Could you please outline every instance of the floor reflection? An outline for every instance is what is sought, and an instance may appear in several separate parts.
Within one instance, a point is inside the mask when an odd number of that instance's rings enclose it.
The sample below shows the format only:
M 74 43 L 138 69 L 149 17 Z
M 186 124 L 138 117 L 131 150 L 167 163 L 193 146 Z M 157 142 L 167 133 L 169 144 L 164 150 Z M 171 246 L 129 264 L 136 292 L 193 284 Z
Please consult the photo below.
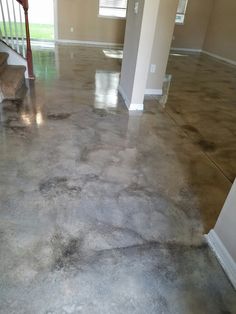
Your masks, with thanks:
M 34 72 L 37 80 L 45 80 L 49 81 L 55 79 L 58 75 L 58 67 L 56 66 L 56 62 L 55 47 L 53 46 L 44 47 L 38 46 L 34 46 L 32 47 L 34 66 Z
M 111 108 L 115 108 L 117 107 L 118 99 L 118 89 L 120 73 L 118 72 L 117 72 L 96 71 L 95 78 L 95 108 L 100 109 Z
M 37 100 L 35 89 L 35 81 L 27 81 L 27 92 L 24 99 L 9 100 L 5 100 L 1 105 L 0 116 L 0 127 L 2 127 L 11 130 L 21 129 L 26 128 L 31 129 L 35 127 L 38 127 L 43 124 L 44 120 L 42 109 L 42 105 L 40 101 L 41 100 Z
M 103 52 L 104 53 L 106 57 L 110 58 L 119 59 L 123 59 L 123 50 L 118 50 L 104 49 Z

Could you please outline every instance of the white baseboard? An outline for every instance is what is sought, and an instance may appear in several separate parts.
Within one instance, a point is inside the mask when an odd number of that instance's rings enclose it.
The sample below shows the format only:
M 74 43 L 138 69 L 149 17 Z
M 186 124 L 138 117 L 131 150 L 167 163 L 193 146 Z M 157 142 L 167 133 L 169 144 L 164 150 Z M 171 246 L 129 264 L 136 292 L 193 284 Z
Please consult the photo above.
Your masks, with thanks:
M 121 86 L 122 85 L 119 85 L 118 90 L 124 100 L 125 104 L 129 111 L 143 111 L 144 107 L 144 105 L 142 104 L 134 104 L 129 101 L 126 94 Z
M 129 111 L 143 111 L 144 107 L 144 105 L 142 104 L 137 104 L 131 103 L 129 107 Z
M 201 53 L 202 51 L 202 49 L 187 48 L 176 48 L 172 47 L 171 50 L 172 51 L 181 51 L 186 52 Z
M 223 61 L 227 63 L 229 63 L 233 65 L 236 65 L 236 61 L 226 58 L 222 57 L 219 55 L 213 53 L 207 52 L 209 51 L 202 50 L 202 54 L 203 53 L 207 55 L 215 58 L 219 60 Z
M 145 95 L 156 95 L 160 96 L 163 95 L 163 90 L 161 89 L 146 89 L 145 91 Z
M 54 41 L 56 42 L 54 43 L 61 44 L 79 45 L 93 46 L 102 47 L 113 47 L 122 49 L 123 48 L 123 44 L 112 43 L 106 42 L 89 41 L 71 40 L 58 39 Z
M 205 50 L 199 49 L 183 48 L 176 48 L 172 47 L 171 50 L 172 51 L 176 51 L 189 52 L 202 53 L 224 62 L 234 65 L 236 65 L 236 61 L 229 59 L 213 53 L 209 52 Z
M 235 289 L 236 289 L 236 264 L 232 257 L 229 253 L 224 245 L 214 230 L 212 230 L 205 236 L 209 245 L 214 252 L 217 258 L 227 275 Z

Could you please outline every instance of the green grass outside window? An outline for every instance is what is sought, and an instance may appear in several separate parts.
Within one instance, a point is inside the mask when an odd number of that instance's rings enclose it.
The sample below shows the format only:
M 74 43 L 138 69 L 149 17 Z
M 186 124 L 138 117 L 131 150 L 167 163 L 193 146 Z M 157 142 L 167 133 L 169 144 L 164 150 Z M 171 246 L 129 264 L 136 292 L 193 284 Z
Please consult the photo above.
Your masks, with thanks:
M 45 24 L 30 24 L 30 29 L 31 39 L 51 40 L 54 40 L 54 27 L 53 25 Z M 20 23 L 16 23 L 16 29 L 15 30 L 15 25 L 13 22 L 12 24 L 12 33 L 13 37 L 16 37 L 16 34 L 18 31 L 18 36 L 22 35 L 21 34 L 21 32 Z M 10 27 L 8 22 L 6 22 L 6 28 L 8 36 L 9 38 L 10 36 Z M 3 22 L 0 22 L 0 26 L 2 33 L 3 37 L 5 35 L 4 31 Z

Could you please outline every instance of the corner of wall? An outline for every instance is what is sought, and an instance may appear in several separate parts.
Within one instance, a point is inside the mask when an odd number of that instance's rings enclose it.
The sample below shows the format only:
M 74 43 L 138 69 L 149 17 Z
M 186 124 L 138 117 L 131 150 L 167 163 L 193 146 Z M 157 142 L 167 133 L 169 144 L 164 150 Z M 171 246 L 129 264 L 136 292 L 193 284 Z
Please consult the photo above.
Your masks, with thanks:
M 202 50 L 205 51 L 205 47 L 208 35 L 209 27 L 209 26 L 211 22 L 214 9 L 215 5 L 215 1 L 213 0 L 211 0 L 212 4 L 211 2 L 211 10 L 208 21 L 204 36 L 203 44 L 202 46 Z
M 205 237 L 207 241 L 207 242 L 214 253 L 219 262 L 227 275 L 233 286 L 236 290 L 236 264 L 232 257 L 214 230 L 211 230 Z

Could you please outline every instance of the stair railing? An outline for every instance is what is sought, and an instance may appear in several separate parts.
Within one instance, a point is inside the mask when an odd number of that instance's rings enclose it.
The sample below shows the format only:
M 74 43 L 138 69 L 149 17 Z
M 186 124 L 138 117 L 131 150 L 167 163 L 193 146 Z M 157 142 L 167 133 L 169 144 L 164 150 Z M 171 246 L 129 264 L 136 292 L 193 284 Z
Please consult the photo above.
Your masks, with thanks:
M 31 80 L 35 78 L 33 70 L 33 60 L 32 55 L 30 35 L 28 13 L 29 7 L 28 0 L 0 0 L 0 39 L 19 54 L 26 59 L 27 63 L 28 71 L 28 75 Z

